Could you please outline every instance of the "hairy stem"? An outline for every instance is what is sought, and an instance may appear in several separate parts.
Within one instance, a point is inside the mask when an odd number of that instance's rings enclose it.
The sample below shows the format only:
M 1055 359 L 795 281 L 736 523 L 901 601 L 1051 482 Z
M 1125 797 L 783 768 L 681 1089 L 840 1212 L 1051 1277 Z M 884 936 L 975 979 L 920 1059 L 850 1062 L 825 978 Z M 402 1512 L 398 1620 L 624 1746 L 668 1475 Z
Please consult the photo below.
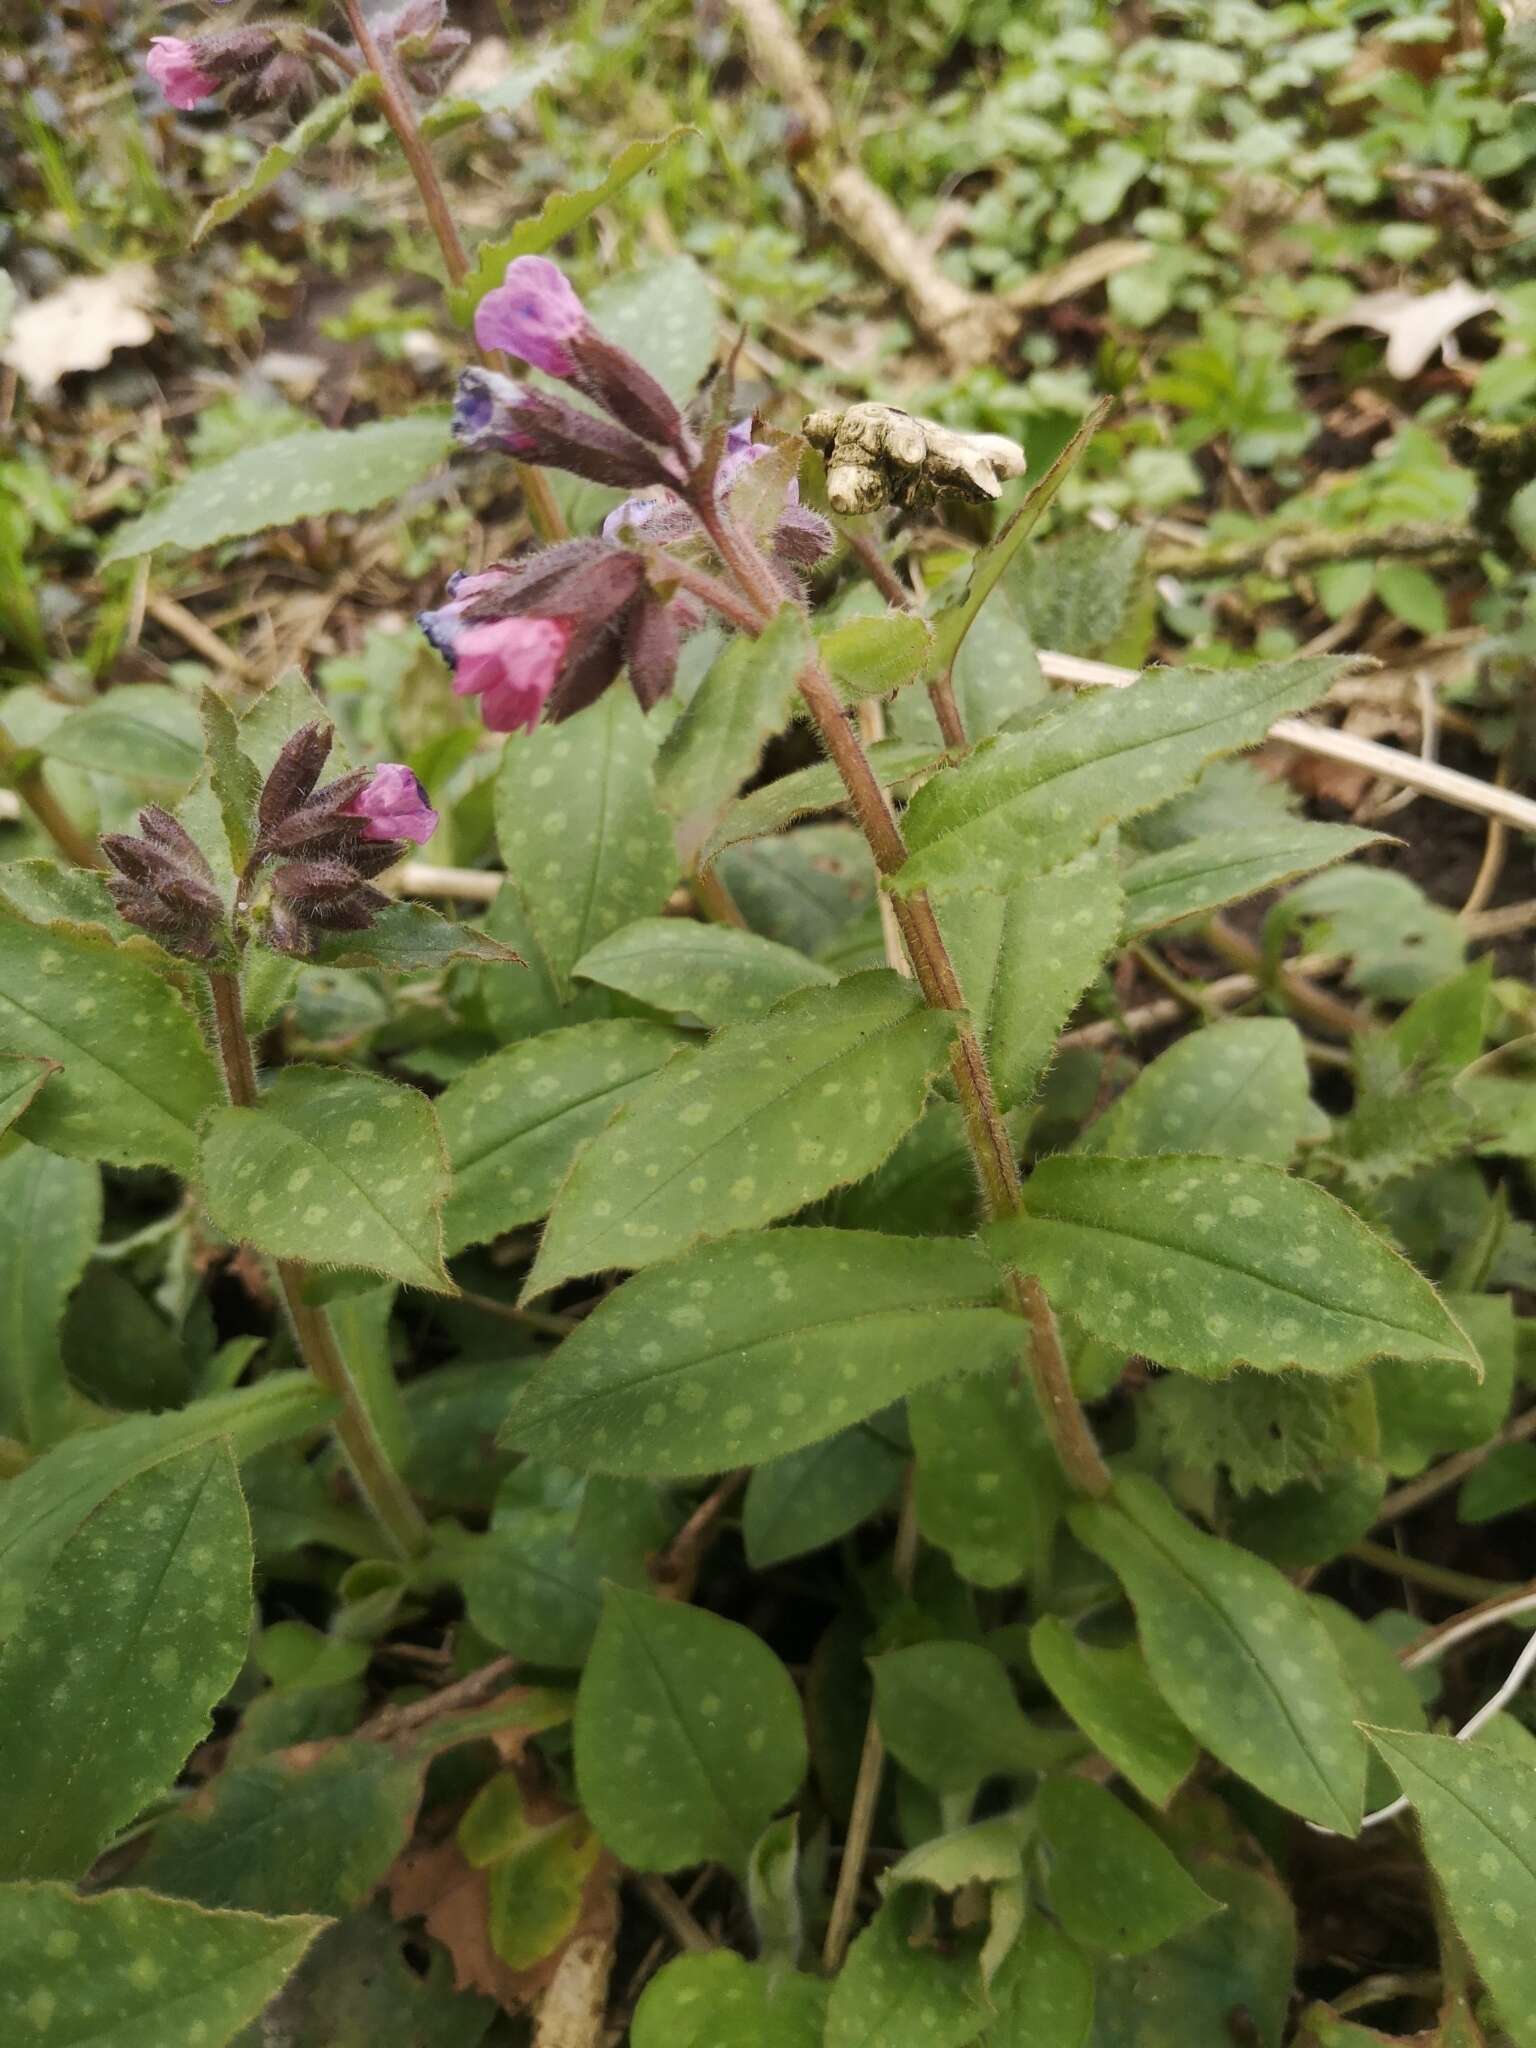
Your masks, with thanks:
M 997 1103 L 984 1051 L 968 1018 L 963 993 L 926 891 L 891 899 L 917 981 L 929 1006 L 956 1014 L 958 1023 L 950 1062 L 987 1215 L 992 1221 L 1015 1214 L 1021 1206 L 1022 1190 L 1012 1141 Z M 1073 1389 L 1046 1299 L 1038 1284 L 1012 1272 L 1008 1285 L 1015 1306 L 1030 1325 L 1029 1367 L 1041 1413 L 1066 1477 L 1076 1490 L 1096 1497 L 1109 1491 L 1110 1475 Z M 842 781 L 853 813 L 883 879 L 893 878 L 906 863 L 907 852 L 890 798 L 879 782 L 860 737 L 818 658 L 811 658 L 798 677 L 802 697 Z M 767 562 L 719 503 L 708 482 L 691 498 L 692 508 L 755 613 L 759 633 L 785 602 L 783 589 Z
M 422 132 L 411 95 L 395 61 L 393 50 L 382 45 L 366 14 L 363 0 L 343 0 L 349 26 L 367 65 L 378 81 L 379 106 L 398 142 L 419 191 L 451 285 L 460 285 L 471 270 L 468 255 L 454 220 L 430 147 Z M 537 467 L 514 463 L 531 524 L 540 540 L 549 541 L 566 538 L 567 529 L 546 477 Z
M 7 781 L 32 817 L 65 859 L 78 868 L 101 868 L 106 864 L 91 839 L 77 826 L 60 803 L 46 777 L 41 763 L 31 759 L 0 729 L 0 779 Z
M 422 1555 L 430 1545 L 429 1529 L 404 1482 L 394 1468 L 374 1426 L 361 1391 L 347 1365 L 326 1310 L 304 1300 L 305 1266 L 289 1258 L 272 1261 L 301 1359 L 318 1384 L 341 1401 L 334 1427 L 361 1495 L 400 1553 L 407 1558 Z M 230 1100 L 236 1107 L 253 1108 L 257 1101 L 256 1067 L 245 1026 L 238 975 L 227 971 L 210 971 L 208 977 L 220 1060 Z

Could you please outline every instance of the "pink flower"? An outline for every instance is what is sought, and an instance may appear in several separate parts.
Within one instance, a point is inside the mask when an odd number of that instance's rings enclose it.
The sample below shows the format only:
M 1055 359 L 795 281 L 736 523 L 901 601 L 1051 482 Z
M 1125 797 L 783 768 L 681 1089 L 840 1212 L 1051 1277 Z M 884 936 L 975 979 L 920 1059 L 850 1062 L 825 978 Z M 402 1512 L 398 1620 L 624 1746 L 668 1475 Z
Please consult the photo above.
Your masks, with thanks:
M 588 328 L 587 315 L 578 295 L 557 265 L 545 257 L 528 255 L 515 258 L 507 267 L 503 284 L 486 295 L 477 307 L 474 324 L 476 340 L 483 350 L 502 350 L 554 377 L 569 378 L 576 369 L 575 359 L 565 345 Z
M 171 105 L 182 110 L 189 109 L 219 89 L 219 81 L 199 66 L 194 43 L 177 37 L 161 36 L 152 39 L 145 61 L 145 68 Z
M 574 631 L 569 621 L 535 615 L 519 615 L 467 626 L 456 635 L 454 693 L 480 696 L 484 724 L 493 731 L 533 730 L 560 673 Z
M 370 780 L 344 810 L 344 815 L 368 820 L 362 836 L 365 840 L 384 841 L 409 840 L 423 845 L 431 838 L 439 822 L 438 813 L 429 805 L 423 785 L 409 768 L 400 763 L 385 763 L 375 770 Z

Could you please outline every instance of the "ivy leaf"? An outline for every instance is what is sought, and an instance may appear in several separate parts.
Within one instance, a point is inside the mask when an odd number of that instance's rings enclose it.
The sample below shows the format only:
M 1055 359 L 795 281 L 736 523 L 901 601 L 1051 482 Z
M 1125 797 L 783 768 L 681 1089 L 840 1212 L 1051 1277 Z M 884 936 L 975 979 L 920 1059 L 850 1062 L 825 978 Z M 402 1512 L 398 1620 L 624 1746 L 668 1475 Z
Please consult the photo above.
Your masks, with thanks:
M 709 866 L 728 848 L 750 840 L 770 838 L 801 817 L 838 806 L 846 800 L 846 791 L 835 767 L 829 762 L 820 762 L 772 781 L 731 804 L 711 833 L 700 855 L 700 865 Z M 876 743 L 867 750 L 871 768 L 884 788 L 899 790 L 904 784 L 942 764 L 949 757 L 937 744 L 922 740 L 892 739 Z
M 83 2043 L 111 2041 L 112 2048 L 220 2048 L 277 1993 L 325 1923 L 317 1917 L 270 1919 L 247 1913 L 214 1913 L 138 1890 L 114 1890 L 83 1899 L 61 1883 L 35 1883 L 0 1887 L 0 2034 L 32 2048 L 80 2048 Z
M 20 1120 L 19 1129 L 36 1142 L 67 1154 L 118 1165 L 164 1165 L 189 1176 L 195 1163 L 195 1126 L 221 1094 L 215 1069 L 191 1016 L 157 966 L 100 934 L 57 926 L 43 929 L 0 911 L 0 1047 L 56 1062 L 59 1069 Z
M 183 692 L 165 684 L 119 685 L 90 704 L 63 717 L 38 743 L 45 757 L 90 771 L 118 777 L 163 795 L 179 795 L 197 778 L 203 759 L 201 732 L 196 708 Z
M 1355 1726 L 1356 1704 L 1327 1631 L 1303 1595 L 1270 1564 L 1193 1528 L 1151 1481 L 1132 1475 L 1120 1478 L 1109 1501 L 1081 1504 L 1067 1511 L 1074 1533 L 1117 1573 L 1134 1607 L 1147 1668 L 1175 1714 L 1215 1756 L 1282 1806 L 1344 1833 L 1354 1833 L 1362 1811 L 1365 1751 Z
M 318 102 L 281 140 L 267 148 L 250 174 L 238 185 L 223 193 L 201 216 L 191 236 L 194 245 L 213 229 L 237 217 L 287 171 L 299 163 L 309 149 L 331 138 L 350 114 L 369 103 L 378 92 L 379 80 L 369 71 L 351 80 L 344 89 Z
M 819 636 L 817 646 L 823 662 L 844 701 L 855 702 L 870 696 L 883 696 L 911 682 L 924 672 L 933 646 L 933 629 L 915 613 L 891 612 L 849 618 Z
M 957 1240 L 914 1240 L 826 1229 L 805 1228 L 731 1237 L 636 1276 L 607 1296 L 515 1398 L 502 1436 L 515 1446 L 585 1469 L 662 1478 L 709 1472 L 786 1454 L 849 1426 L 931 1379 L 1011 1361 L 1021 1340 L 1018 1320 L 998 1306 L 995 1281 L 975 1247 Z
M 625 1019 L 570 1026 L 501 1050 L 475 1063 L 446 1089 L 436 1103 L 452 1177 L 444 1221 L 447 1248 L 452 1253 L 546 1214 L 579 1149 L 638 1087 L 676 1054 L 683 1040 L 666 1025 Z
M 1372 1727 L 1366 1733 L 1392 1770 L 1418 1818 L 1428 1859 L 1443 1888 L 1454 1920 L 1493 1999 L 1503 2025 L 1518 2048 L 1531 2048 L 1536 2041 L 1536 1956 L 1528 1936 L 1536 1914 L 1536 1850 L 1533 1846 L 1532 1774 L 1529 1762 L 1486 1746 L 1441 1735 L 1414 1734 Z
M 245 1662 L 251 1610 L 251 1553 L 248 1521 L 228 1445 L 218 1442 L 182 1452 L 129 1479 L 94 1510 L 65 1542 L 16 1629 L 0 1649 L 0 1718 L 7 1727 L 30 1729 L 27 1744 L 8 1743 L 0 1753 L 0 1799 L 7 1818 L 0 1850 L 0 1879 L 81 1877 L 106 1842 L 172 1781 Z
M 1061 1029 L 1119 938 L 1122 908 L 1121 889 L 1112 859 L 1097 850 L 1064 869 L 1046 874 L 1005 893 L 958 889 L 936 893 L 935 905 L 973 1021 L 984 1042 L 1001 1106 L 1024 1102 L 1033 1095 L 1054 1053 Z
M 615 1855 L 636 1869 L 665 1871 L 700 1862 L 721 1861 L 740 1873 L 768 1818 L 797 1791 L 805 1773 L 807 1754 L 800 1703 L 791 1679 L 773 1652 L 749 1630 L 698 1608 L 609 1587 L 598 1632 L 580 1684 L 575 1722 L 576 1773 L 583 1806 Z
M 1113 1648 L 1085 1643 L 1060 1619 L 1045 1615 L 1030 1631 L 1030 1652 L 1040 1676 L 1067 1713 L 1108 1760 L 1153 1806 L 1166 1807 L 1198 1762 L 1198 1746 L 1154 1685 L 1141 1653 L 1133 1643 Z
M 914 1504 L 924 1538 L 948 1551 L 959 1575 L 973 1584 L 992 1588 L 1016 1583 L 1031 1567 L 1044 1565 L 1063 1498 L 1058 1465 L 1031 1392 L 1017 1381 L 1016 1361 L 987 1370 L 973 1370 L 911 1393 L 907 1409 L 915 1463 Z
M 488 964 L 522 965 L 517 952 L 482 930 L 447 919 L 427 904 L 399 902 L 380 911 L 366 931 L 325 934 L 308 961 L 310 965 L 374 969 L 405 973 L 433 972 L 460 960 Z
M 870 1429 L 853 1428 L 754 1467 L 742 1503 L 742 1533 L 749 1563 L 758 1572 L 833 1543 L 879 1511 L 895 1492 L 905 1461 L 900 1450 Z
M 780 997 L 802 987 L 830 984 L 835 978 L 829 970 L 795 950 L 735 927 L 701 924 L 690 918 L 639 919 L 601 942 L 575 964 L 573 976 L 617 990 L 653 1009 L 692 1016 L 711 1028 L 760 1016 Z
M 538 213 L 519 222 L 508 236 L 482 243 L 475 253 L 473 266 L 461 284 L 448 293 L 448 304 L 455 320 L 468 327 L 482 297 L 502 283 L 508 263 L 524 254 L 544 254 L 694 131 L 688 126 L 677 126 L 662 138 L 632 141 L 618 153 L 600 183 L 569 193 L 558 191 L 549 194 Z
M 1258 743 L 1276 719 L 1303 708 L 1325 693 L 1342 664 L 1327 657 L 1218 672 L 1187 670 L 1150 671 L 1125 690 L 1101 692 L 1072 702 L 1027 729 L 985 741 L 961 762 L 927 781 L 908 807 L 904 826 L 911 857 L 892 882 L 900 894 L 948 880 L 979 886 L 1011 885 L 1068 861 L 1098 838 L 1108 824 L 1155 807 L 1215 756 Z
M 117 528 L 100 560 L 102 566 L 149 553 L 167 544 L 194 551 L 227 539 L 335 512 L 361 512 L 402 495 L 445 459 L 450 447 L 449 419 L 442 413 L 420 413 L 349 429 L 303 430 L 245 449 L 184 479 L 139 517 Z
M 986 1231 L 996 1256 L 1040 1277 L 1049 1295 L 1066 1303 L 1093 1336 L 1182 1371 L 1219 1377 L 1243 1362 L 1271 1372 L 1293 1367 L 1338 1375 L 1383 1354 L 1423 1364 L 1445 1360 L 1480 1370 L 1475 1350 L 1427 1280 L 1353 1212 L 1311 1184 L 1256 1162 L 1170 1154 L 1147 1159 L 1056 1157 L 1043 1161 L 1030 1180 L 1024 1213 Z
M 704 1238 L 766 1223 L 874 1169 L 921 1112 L 930 1081 L 946 1061 L 955 1018 L 926 1008 L 912 985 L 884 970 L 788 995 L 759 1022 L 726 1026 L 693 1059 L 666 1068 L 642 1088 L 580 1155 L 556 1202 L 524 1293 L 533 1298 L 572 1276 L 654 1263 Z
M 280 1258 L 300 1259 L 311 1265 L 357 1267 L 442 1293 L 453 1289 L 442 1263 L 441 1209 L 449 1185 L 442 1141 L 431 1105 L 419 1092 L 362 1072 L 294 1066 L 284 1069 L 264 1092 L 257 1108 L 220 1108 L 207 1119 L 199 1176 L 208 1213 L 218 1229 Z
M 665 1966 L 645 1989 L 636 2008 L 630 2038 L 631 2048 L 822 2048 L 829 1985 L 791 1970 L 773 1969 L 724 1949 L 705 1954 L 683 1954 Z
M 567 996 L 573 963 L 599 941 L 636 918 L 658 913 L 676 877 L 678 865 L 669 827 L 657 803 L 653 777 L 654 736 L 631 692 L 615 687 L 571 720 L 508 738 L 495 784 L 497 835 L 507 868 L 562 996 Z
M 940 1793 L 973 1791 L 985 1777 L 1032 1775 L 1083 1751 L 1076 1732 L 1040 1729 L 1031 1724 L 1019 1705 L 1005 1667 L 994 1654 L 976 1643 L 928 1640 L 870 1659 L 875 1689 L 875 1714 L 882 1737 L 896 1760 L 920 1782 Z
M 786 725 L 796 696 L 798 675 L 810 652 L 805 617 L 796 605 L 786 604 L 757 639 L 734 638 L 726 645 L 661 744 L 656 763 L 656 790 L 663 806 L 676 822 L 683 865 L 692 866 L 729 800 L 756 771 L 767 739 Z
M 20 1142 L 0 1162 L 0 1355 L 6 1366 L 0 1377 L 0 1430 L 39 1450 L 69 1433 L 85 1412 L 85 1404 L 66 1376 L 58 1336 L 68 1298 L 80 1280 L 100 1236 L 102 1215 L 100 1172 L 97 1166 Z M 49 1071 L 41 1062 L 32 1064 L 34 1073 Z
M 1133 860 L 1123 875 L 1127 937 L 1132 938 L 1280 885 L 1298 876 L 1331 865 L 1384 840 L 1384 836 L 1348 826 L 1296 821 L 1262 830 L 1204 835 Z
M 1066 1935 L 1086 1947 L 1119 1955 L 1137 1955 L 1187 1931 L 1220 1910 L 1219 1902 L 1203 1891 L 1154 1832 L 1102 1786 L 1074 1777 L 1051 1777 L 1040 1788 L 1037 1809 L 1041 1831 L 1051 1854 L 1050 1893 L 1052 1905 Z
M 1178 1152 L 1251 1158 L 1285 1165 L 1303 1140 L 1328 1135 L 1329 1120 L 1311 1099 L 1309 1073 L 1300 1032 L 1285 1018 L 1226 1019 L 1185 1035 L 1147 1067 L 1104 1116 L 1086 1132 L 1083 1150 L 1120 1156 Z

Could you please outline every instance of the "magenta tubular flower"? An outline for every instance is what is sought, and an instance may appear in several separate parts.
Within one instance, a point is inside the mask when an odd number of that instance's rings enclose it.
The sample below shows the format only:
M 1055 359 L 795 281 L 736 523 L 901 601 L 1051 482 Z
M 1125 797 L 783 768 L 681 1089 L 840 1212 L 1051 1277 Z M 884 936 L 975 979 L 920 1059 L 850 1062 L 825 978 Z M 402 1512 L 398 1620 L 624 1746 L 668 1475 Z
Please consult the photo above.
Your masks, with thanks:
M 152 38 L 144 67 L 172 106 L 182 110 L 189 109 L 218 90 L 220 81 L 199 66 L 194 45 L 182 38 L 163 36 Z
M 454 693 L 480 696 L 483 723 L 492 731 L 532 730 L 536 726 L 546 702 L 559 677 L 572 637 L 572 627 L 566 620 L 534 615 L 508 617 L 463 627 L 456 638 Z
M 437 829 L 439 815 L 430 805 L 422 785 L 410 768 L 398 763 L 385 763 L 378 767 L 358 794 L 344 808 L 343 815 L 366 820 L 362 838 L 373 841 L 409 841 L 424 845 Z
M 580 298 L 557 265 L 547 258 L 529 255 L 516 258 L 508 265 L 503 284 L 484 296 L 475 312 L 475 338 L 482 349 L 503 351 L 557 378 L 570 378 L 577 365 L 567 345 L 588 327 L 588 319 Z

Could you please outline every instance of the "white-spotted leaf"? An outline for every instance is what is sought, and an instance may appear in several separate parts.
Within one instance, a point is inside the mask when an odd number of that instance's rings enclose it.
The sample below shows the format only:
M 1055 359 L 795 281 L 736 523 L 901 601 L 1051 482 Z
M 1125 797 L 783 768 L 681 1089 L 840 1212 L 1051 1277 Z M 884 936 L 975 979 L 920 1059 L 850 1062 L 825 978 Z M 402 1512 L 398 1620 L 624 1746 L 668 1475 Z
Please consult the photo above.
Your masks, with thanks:
M 1312 1101 L 1305 1049 L 1296 1025 L 1283 1018 L 1226 1019 L 1186 1035 L 1150 1064 L 1104 1116 L 1088 1127 L 1082 1150 L 1124 1156 L 1175 1152 L 1244 1157 L 1285 1165 L 1303 1139 L 1326 1137 L 1329 1119 Z
M 1064 1621 L 1045 1615 L 1031 1629 L 1030 1649 L 1037 1671 L 1066 1712 L 1110 1762 L 1151 1804 L 1165 1808 L 1198 1762 L 1198 1746 L 1153 1683 L 1141 1653 L 1133 1643 L 1109 1648 L 1083 1641 Z
M 1050 1901 L 1067 1936 L 1091 1949 L 1121 1955 L 1140 1954 L 1190 1929 L 1220 1910 L 1218 1901 L 1203 1892 L 1157 1835 L 1104 1787 L 1075 1776 L 1052 1777 L 1041 1787 L 1037 1809 L 1042 1834 L 1050 1852 Z
M 677 1956 L 647 1985 L 636 2009 L 630 2040 L 631 2048 L 822 2048 L 829 1987 L 820 1979 L 746 1960 L 726 1948 L 712 1952 Z
M 39 1450 L 63 1436 L 81 1419 L 86 1404 L 67 1378 L 60 1347 L 60 1327 L 67 1302 L 98 1242 L 102 1219 L 101 1175 L 96 1165 L 19 1141 L 0 1161 L 0 1389 L 0 1430 Z
M 1383 840 L 1382 835 L 1352 827 L 1299 820 L 1255 831 L 1204 835 L 1133 860 L 1123 875 L 1126 935 L 1133 938 L 1279 885 L 1298 876 L 1331 865 Z
M 829 970 L 801 953 L 749 931 L 682 918 L 639 919 L 600 943 L 575 964 L 574 977 L 617 990 L 657 1010 L 694 1017 L 711 1028 L 762 1016 L 778 998 L 802 987 L 828 984 L 835 978 Z

